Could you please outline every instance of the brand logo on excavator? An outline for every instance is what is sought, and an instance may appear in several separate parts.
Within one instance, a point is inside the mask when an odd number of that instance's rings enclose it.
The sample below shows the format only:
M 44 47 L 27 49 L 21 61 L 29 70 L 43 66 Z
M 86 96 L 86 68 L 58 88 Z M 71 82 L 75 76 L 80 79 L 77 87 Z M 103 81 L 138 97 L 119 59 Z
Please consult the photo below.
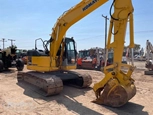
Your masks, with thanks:
M 84 11 L 88 9 L 88 8 L 100 0 L 93 0 L 93 1 L 86 5 L 82 10 Z

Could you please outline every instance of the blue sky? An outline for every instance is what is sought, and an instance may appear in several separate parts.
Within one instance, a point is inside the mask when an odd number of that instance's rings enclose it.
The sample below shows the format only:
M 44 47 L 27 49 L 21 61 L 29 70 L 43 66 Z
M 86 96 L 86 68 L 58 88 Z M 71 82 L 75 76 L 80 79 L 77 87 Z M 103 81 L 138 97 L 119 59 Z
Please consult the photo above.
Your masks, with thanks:
M 36 38 L 41 38 L 45 40 L 50 38 L 49 34 L 51 34 L 51 30 L 55 23 L 58 17 L 65 11 L 76 4 L 82 0 L 0 0 L 0 39 L 5 37 L 7 41 L 5 44 L 6 47 L 10 45 L 10 43 L 7 39 L 12 39 L 17 40 L 13 43 L 19 48 L 30 49 L 34 48 L 34 43 Z M 108 2 L 103 5 L 75 24 L 71 26 L 71 28 L 67 31 L 66 36 L 70 37 L 74 37 L 77 43 L 77 50 L 83 49 L 87 49 L 93 47 L 104 47 L 105 37 L 105 21 L 102 15 L 110 17 L 109 12 L 110 6 L 113 0 L 109 0 Z M 139 44 L 143 47 L 145 47 L 146 40 L 148 39 L 153 42 L 153 12 L 152 8 L 153 4 L 153 1 L 149 0 L 133 0 L 134 12 L 134 31 L 135 43 Z M 128 29 L 127 27 L 126 46 L 129 42 Z M 40 50 L 43 47 L 40 41 L 38 44 Z M 2 49 L 2 42 L 0 42 L 0 45 Z M 108 22 L 108 29 L 109 27 L 109 20 Z

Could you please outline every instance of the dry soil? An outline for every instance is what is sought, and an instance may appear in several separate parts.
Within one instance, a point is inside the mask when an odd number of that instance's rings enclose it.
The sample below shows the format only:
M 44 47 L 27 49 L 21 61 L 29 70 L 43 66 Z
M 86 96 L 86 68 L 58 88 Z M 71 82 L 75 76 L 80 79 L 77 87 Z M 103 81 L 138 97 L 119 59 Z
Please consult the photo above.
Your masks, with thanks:
M 136 62 L 135 64 L 137 67 L 132 76 L 134 78 L 137 91 L 136 95 L 125 105 L 119 108 L 114 108 L 96 104 L 91 102 L 91 101 L 95 99 L 95 97 L 94 93 L 92 89 L 94 83 L 100 81 L 104 76 L 103 72 L 88 70 L 82 70 L 80 71 L 92 74 L 92 76 L 93 82 L 89 88 L 83 89 L 73 88 L 75 87 L 64 86 L 64 88 L 62 92 L 58 95 L 53 96 L 49 97 L 44 97 L 33 91 L 25 87 L 22 87 L 17 84 L 17 78 L 16 80 L 17 73 L 16 69 L 12 69 L 9 71 L 2 73 L 0 73 L 0 115 L 133 115 L 153 115 L 153 76 L 149 75 L 144 75 L 144 62 Z

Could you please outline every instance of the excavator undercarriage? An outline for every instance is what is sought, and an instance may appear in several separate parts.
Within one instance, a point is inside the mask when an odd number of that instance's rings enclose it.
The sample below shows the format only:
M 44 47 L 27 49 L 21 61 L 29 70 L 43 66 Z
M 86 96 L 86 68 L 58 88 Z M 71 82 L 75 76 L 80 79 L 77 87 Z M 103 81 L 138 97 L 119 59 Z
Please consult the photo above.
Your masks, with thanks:
M 90 75 L 88 74 L 83 74 L 78 71 L 77 72 L 73 71 L 58 71 L 42 73 L 42 72 L 29 71 L 27 72 L 18 72 L 17 77 L 19 85 L 20 84 L 24 83 L 25 84 L 31 85 L 31 87 L 30 88 L 34 90 L 40 94 L 44 96 L 49 96 L 53 95 L 58 94 L 63 90 L 63 85 L 68 85 L 79 88 L 85 88 L 90 86 L 92 82 L 92 79 Z

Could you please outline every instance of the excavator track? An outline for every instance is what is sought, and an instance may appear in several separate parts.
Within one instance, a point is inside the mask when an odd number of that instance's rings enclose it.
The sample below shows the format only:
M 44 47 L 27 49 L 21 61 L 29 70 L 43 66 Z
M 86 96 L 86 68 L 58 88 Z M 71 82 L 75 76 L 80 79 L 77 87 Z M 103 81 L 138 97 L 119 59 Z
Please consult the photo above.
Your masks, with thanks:
M 40 94 L 44 96 L 48 96 L 58 94 L 63 90 L 63 83 L 61 79 L 53 75 L 46 74 L 37 72 L 33 72 L 29 71 L 31 72 L 18 72 L 17 77 L 18 83 L 23 83 L 29 86 L 30 86 L 31 89 Z
M 75 76 L 75 78 L 67 82 L 66 84 L 76 87 L 81 88 L 85 88 L 90 86 L 92 82 L 92 78 L 89 74 L 85 73 L 85 74 L 78 71 L 68 71 L 66 72 L 72 76 Z
M 18 72 L 17 77 L 18 83 L 21 87 L 21 84 L 28 85 L 30 88 L 31 89 L 40 94 L 44 96 L 49 96 L 59 94 L 63 89 L 63 85 L 68 85 L 79 88 L 85 88 L 90 86 L 92 82 L 92 79 L 90 75 L 88 74 L 83 74 L 78 72 L 70 71 L 57 71 L 44 73 L 32 71 L 27 71 L 29 72 Z

